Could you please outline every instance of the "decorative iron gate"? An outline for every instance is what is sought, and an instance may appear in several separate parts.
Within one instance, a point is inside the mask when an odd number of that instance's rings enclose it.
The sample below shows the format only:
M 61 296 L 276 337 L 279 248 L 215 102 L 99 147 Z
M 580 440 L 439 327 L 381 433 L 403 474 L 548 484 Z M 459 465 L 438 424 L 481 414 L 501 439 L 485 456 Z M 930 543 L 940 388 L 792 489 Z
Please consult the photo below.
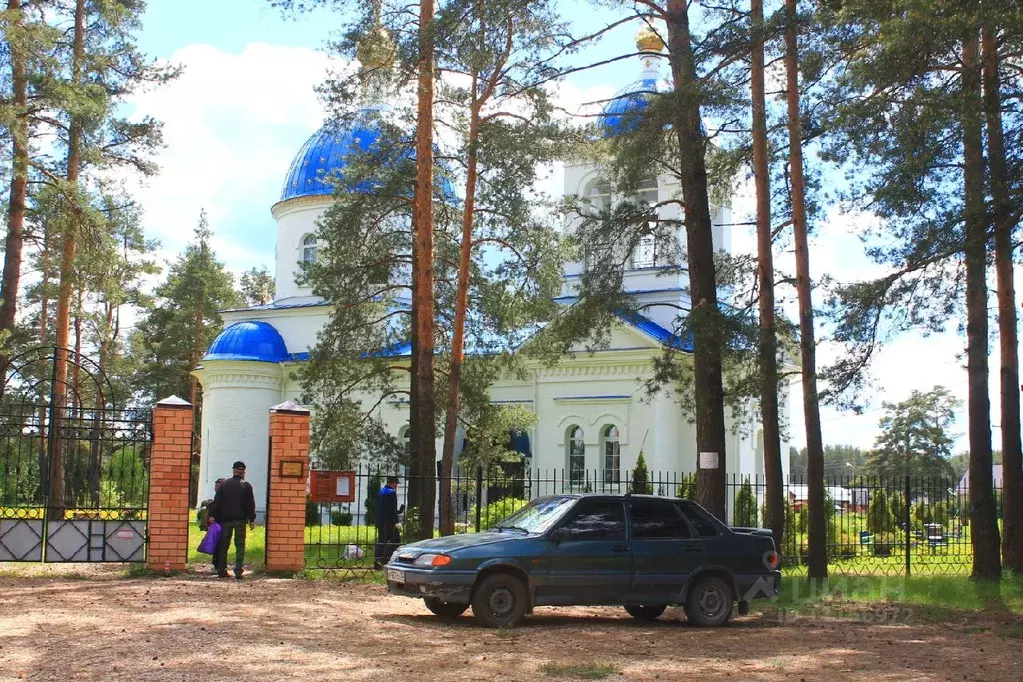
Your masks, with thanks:
M 114 390 L 97 362 L 68 349 L 40 346 L 5 360 L 0 397 L 0 561 L 61 562 L 139 562 L 145 560 L 151 426 L 150 410 L 120 409 L 114 404 Z

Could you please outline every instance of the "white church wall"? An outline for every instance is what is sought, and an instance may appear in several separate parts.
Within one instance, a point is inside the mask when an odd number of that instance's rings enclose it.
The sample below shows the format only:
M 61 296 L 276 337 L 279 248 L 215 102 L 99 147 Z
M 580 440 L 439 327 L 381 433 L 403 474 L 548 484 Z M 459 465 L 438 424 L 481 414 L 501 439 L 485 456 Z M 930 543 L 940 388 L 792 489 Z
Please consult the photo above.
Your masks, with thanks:
M 275 281 L 277 301 L 295 297 L 312 296 L 311 287 L 299 286 L 295 283 L 295 277 L 298 271 L 298 264 L 301 259 L 301 242 L 305 236 L 315 232 L 317 219 L 331 205 L 332 197 L 315 196 L 294 199 L 274 205 L 272 212 L 278 226 Z

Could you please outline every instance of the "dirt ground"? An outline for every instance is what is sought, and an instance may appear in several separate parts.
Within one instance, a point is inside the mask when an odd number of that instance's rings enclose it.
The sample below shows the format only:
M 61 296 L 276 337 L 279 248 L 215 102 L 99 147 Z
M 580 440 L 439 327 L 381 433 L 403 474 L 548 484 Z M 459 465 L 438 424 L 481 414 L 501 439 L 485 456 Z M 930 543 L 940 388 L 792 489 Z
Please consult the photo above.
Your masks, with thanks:
M 822 613 L 793 617 L 775 612 L 738 618 L 727 628 L 709 631 L 687 625 L 676 609 L 652 624 L 634 622 L 617 608 L 540 609 L 519 628 L 505 632 L 477 628 L 469 613 L 451 624 L 432 616 L 420 602 L 387 595 L 381 586 L 325 581 L 262 578 L 220 581 L 207 576 L 128 578 L 99 575 L 86 578 L 0 577 L 0 680 L 419 680 L 517 680 L 570 679 L 593 669 L 556 669 L 560 666 L 606 664 L 612 680 L 1019 680 L 1023 679 L 1023 628 L 1013 615 L 977 615 L 938 622 L 904 607 Z

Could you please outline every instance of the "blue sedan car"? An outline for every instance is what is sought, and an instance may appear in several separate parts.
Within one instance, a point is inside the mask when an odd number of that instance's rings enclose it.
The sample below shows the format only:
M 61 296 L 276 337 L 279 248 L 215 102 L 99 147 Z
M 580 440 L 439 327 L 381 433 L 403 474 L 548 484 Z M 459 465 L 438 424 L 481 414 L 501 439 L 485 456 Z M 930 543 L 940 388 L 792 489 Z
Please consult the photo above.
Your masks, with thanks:
M 779 558 L 769 529 L 729 528 L 693 501 L 642 495 L 565 495 L 536 499 L 489 531 L 424 540 L 399 547 L 385 567 L 389 593 L 423 599 L 428 610 L 443 617 L 458 617 L 471 606 L 475 620 L 488 627 L 513 627 L 536 606 L 621 605 L 633 618 L 655 620 L 670 605 L 682 605 L 690 621 L 701 626 L 722 626 L 729 621 L 737 602 L 741 614 L 748 611 L 750 600 L 775 596 L 780 585 Z

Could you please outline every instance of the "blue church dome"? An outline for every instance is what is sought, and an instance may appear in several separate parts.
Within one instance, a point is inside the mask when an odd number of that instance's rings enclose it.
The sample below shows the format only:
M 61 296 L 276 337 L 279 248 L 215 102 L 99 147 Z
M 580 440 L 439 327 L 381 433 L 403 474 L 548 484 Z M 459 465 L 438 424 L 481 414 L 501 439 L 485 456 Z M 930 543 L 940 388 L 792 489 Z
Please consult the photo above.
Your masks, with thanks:
M 328 180 L 343 168 L 346 157 L 353 152 L 367 152 L 378 138 L 381 131 L 374 126 L 361 122 L 338 131 L 327 124 L 309 138 L 293 161 L 286 177 L 281 197 L 281 201 L 304 196 L 325 195 L 333 195 L 334 187 Z
M 623 133 L 634 132 L 638 127 L 642 113 L 646 110 L 650 96 L 658 91 L 658 85 L 656 79 L 645 79 L 623 89 L 606 105 L 598 120 L 603 136 L 607 138 Z
M 286 177 L 280 201 L 307 196 L 331 196 L 334 192 L 334 185 L 330 180 L 336 178 L 343 168 L 348 154 L 368 152 L 380 137 L 380 130 L 371 122 L 361 121 L 345 129 L 337 130 L 327 124 L 308 139 L 293 161 Z M 458 195 L 452 182 L 446 177 L 437 177 L 438 190 L 445 199 L 452 202 L 457 201 Z M 364 190 L 368 192 L 372 183 L 366 181 Z M 358 191 L 363 191 L 361 182 Z
M 285 342 L 279 333 L 271 324 L 260 321 L 245 321 L 235 323 L 227 327 L 216 337 L 203 360 L 232 360 L 274 362 L 281 362 L 289 359 L 289 355 Z

